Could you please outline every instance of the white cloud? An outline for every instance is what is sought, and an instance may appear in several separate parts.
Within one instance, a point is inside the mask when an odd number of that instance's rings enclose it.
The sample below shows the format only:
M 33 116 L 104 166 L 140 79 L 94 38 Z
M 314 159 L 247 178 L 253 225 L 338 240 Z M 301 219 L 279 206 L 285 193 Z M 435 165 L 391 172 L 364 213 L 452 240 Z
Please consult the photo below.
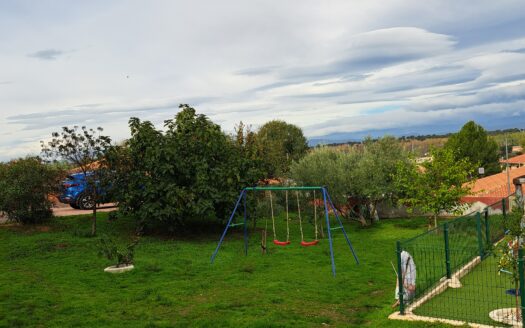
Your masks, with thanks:
M 525 15 L 520 1 L 477 1 L 475 7 L 469 0 L 452 2 L 403 0 L 354 2 L 350 1 L 209 1 L 201 0 L 189 2 L 159 1 L 153 4 L 143 1 L 99 1 L 76 3 L 60 2 L 48 3 L 0 2 L 0 131 L 0 160 L 40 150 L 37 141 L 66 124 L 102 125 L 115 140 L 128 136 L 127 119 L 133 115 L 159 123 L 175 114 L 178 102 L 188 102 L 230 131 L 239 120 L 256 126 L 274 118 L 283 119 L 302 126 L 309 137 L 327 134 L 358 134 L 372 131 L 428 133 L 457 126 L 470 116 L 487 123 L 489 128 L 504 124 L 514 127 L 521 122 L 523 103 L 521 81 L 525 80 Z M 501 118 L 492 116 L 488 109 L 500 113 Z M 517 116 L 512 120 L 506 119 L 511 113 Z

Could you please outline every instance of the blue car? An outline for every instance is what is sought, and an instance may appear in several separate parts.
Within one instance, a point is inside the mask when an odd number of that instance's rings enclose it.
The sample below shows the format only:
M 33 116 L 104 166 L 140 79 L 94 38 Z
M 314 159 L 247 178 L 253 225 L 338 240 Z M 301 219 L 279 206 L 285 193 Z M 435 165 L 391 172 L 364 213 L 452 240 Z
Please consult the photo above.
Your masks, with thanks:
M 62 183 L 62 191 L 59 197 L 59 201 L 62 203 L 69 204 L 72 208 L 79 209 L 92 209 L 96 205 L 94 200 L 92 196 L 87 192 L 88 184 L 83 173 L 76 173 L 68 176 Z M 89 176 L 93 174 L 92 172 L 89 172 L 85 175 Z M 100 190 L 98 194 L 101 194 Z

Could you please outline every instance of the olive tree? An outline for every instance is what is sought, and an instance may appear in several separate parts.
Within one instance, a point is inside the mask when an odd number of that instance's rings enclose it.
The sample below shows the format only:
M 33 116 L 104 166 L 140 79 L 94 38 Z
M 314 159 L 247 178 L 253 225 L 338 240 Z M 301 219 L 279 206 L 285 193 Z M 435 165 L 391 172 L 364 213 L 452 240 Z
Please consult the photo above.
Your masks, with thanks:
M 375 141 L 367 138 L 360 147 L 320 147 L 313 150 L 300 160 L 292 164 L 291 171 L 291 177 L 299 183 L 307 185 L 324 185 L 328 187 L 336 205 L 341 213 L 345 214 L 349 217 L 354 217 L 364 225 L 378 219 L 377 206 L 380 202 L 388 201 L 396 198 L 398 191 L 393 184 L 394 174 L 397 169 L 397 165 L 405 165 L 408 161 L 408 154 L 404 152 L 398 141 L 392 137 L 385 137 Z M 351 210 L 356 201 L 360 209 L 356 211 Z
M 86 192 L 78 198 L 88 207 L 92 207 L 92 235 L 96 235 L 96 204 L 100 203 L 101 199 L 99 191 L 109 184 L 109 171 L 105 169 L 105 156 L 111 145 L 111 141 L 110 137 L 99 134 L 104 130 L 99 126 L 96 130 L 83 127 L 74 126 L 73 128 L 63 127 L 61 132 L 56 132 L 52 133 L 52 139 L 47 142 L 41 141 L 41 147 L 44 158 L 54 161 L 61 160 L 65 161 L 73 165 L 79 169 L 83 175 L 87 185 Z

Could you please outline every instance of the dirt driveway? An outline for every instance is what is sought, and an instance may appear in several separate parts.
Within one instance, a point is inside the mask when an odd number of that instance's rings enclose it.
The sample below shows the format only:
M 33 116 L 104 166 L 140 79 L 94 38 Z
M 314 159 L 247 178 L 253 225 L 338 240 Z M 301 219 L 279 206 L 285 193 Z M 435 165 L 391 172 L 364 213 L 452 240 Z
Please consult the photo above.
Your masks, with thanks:
M 69 205 L 62 204 L 57 204 L 52 210 L 55 217 L 89 214 L 93 212 L 90 210 L 79 210 L 71 208 Z M 98 212 L 108 212 L 117 210 L 116 204 L 110 203 L 105 204 L 101 204 L 97 209 Z M 7 222 L 7 218 L 0 213 L 0 224 L 3 224 Z
M 92 210 L 84 210 L 74 209 L 72 208 L 68 205 L 62 204 L 60 204 L 53 208 L 53 212 L 54 216 L 58 217 L 65 216 L 79 215 L 88 214 L 92 213 Z M 117 210 L 117 208 L 116 204 L 110 203 L 106 203 L 108 204 L 102 204 L 98 206 L 97 211 L 98 212 L 108 212 L 112 211 Z

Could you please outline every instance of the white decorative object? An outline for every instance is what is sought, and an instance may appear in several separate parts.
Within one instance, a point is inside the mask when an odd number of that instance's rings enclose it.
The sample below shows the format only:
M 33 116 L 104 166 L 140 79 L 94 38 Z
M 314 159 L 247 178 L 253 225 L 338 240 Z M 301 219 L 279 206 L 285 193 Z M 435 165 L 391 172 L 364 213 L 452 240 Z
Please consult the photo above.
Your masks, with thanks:
M 514 327 L 522 327 L 522 323 L 521 320 L 517 320 L 516 312 L 516 308 L 502 308 L 504 309 L 499 309 L 489 312 L 489 316 L 492 320 L 506 324 L 511 325 Z
M 105 272 L 114 273 L 120 273 L 132 270 L 133 268 L 134 270 L 134 265 L 132 264 L 129 265 L 113 266 L 108 267 L 104 269 Z
M 448 286 L 451 288 L 461 288 L 462 286 L 462 285 L 460 281 L 457 277 L 458 276 L 453 276 L 448 282 Z

